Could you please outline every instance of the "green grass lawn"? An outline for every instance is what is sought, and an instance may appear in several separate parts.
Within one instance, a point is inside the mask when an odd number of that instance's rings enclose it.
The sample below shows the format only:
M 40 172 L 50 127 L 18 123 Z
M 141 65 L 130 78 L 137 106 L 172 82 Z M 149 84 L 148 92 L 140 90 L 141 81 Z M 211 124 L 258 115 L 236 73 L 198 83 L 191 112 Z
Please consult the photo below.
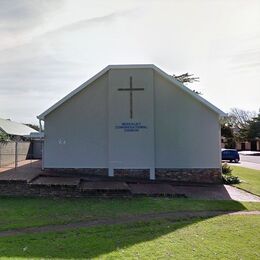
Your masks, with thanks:
M 247 210 L 260 210 L 260 203 L 245 203 L 233 201 L 208 201 L 187 199 L 175 198 L 146 198 L 120 199 L 96 199 L 86 198 L 64 199 L 40 198 L 0 198 L 0 230 L 12 229 L 16 228 L 41 226 L 51 224 L 61 224 L 86 220 L 90 220 L 101 217 L 114 217 L 128 215 L 157 212 L 182 211 L 193 210 L 191 211 L 203 210 L 232 210 L 236 211 Z
M 254 259 L 260 259 L 260 216 L 249 215 L 245 216 L 230 216 L 220 215 L 213 218 L 182 220 L 175 222 L 168 219 L 157 221 L 138 222 L 126 225 L 114 225 L 77 229 L 70 231 L 36 234 L 18 235 L 4 238 L 0 238 L 0 258 L 34 259 L 51 258 L 81 258 L 112 259 L 116 258 L 143 259 Z M 0 231 L 17 228 L 42 226 L 52 224 L 64 224 L 74 222 L 97 219 L 102 217 L 109 218 L 159 212 L 190 211 L 211 211 L 215 210 L 224 211 L 260 210 L 260 203 L 230 201 L 196 200 L 180 198 L 153 198 L 149 197 L 122 199 L 105 199 L 83 198 L 66 199 L 44 198 L 2 198 L 0 200 Z M 233 167 L 233 174 L 238 176 L 245 181 L 237 186 L 259 195 L 259 171 L 252 170 L 239 167 Z
M 214 218 L 202 219 L 197 219 L 175 222 L 168 220 L 157 221 L 124 225 L 103 226 L 56 233 L 21 235 L 13 237 L 4 238 L 0 238 L 0 258 L 23 258 L 28 259 L 57 258 L 70 259 L 74 258 L 103 259 L 260 259 L 260 216 L 219 216 Z
M 242 167 L 234 166 L 230 167 L 233 169 L 232 173 L 234 176 L 238 176 L 239 178 L 242 182 L 239 184 L 233 185 L 239 188 L 243 189 L 252 193 L 260 196 L 260 172 L 259 170 L 255 170 Z

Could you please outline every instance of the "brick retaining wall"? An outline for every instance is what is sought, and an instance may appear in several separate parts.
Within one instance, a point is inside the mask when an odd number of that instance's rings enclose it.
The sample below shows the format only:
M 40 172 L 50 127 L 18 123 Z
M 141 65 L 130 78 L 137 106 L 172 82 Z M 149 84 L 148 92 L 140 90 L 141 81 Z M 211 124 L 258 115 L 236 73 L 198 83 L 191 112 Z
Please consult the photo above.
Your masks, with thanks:
M 222 182 L 221 172 L 221 168 L 190 168 L 186 169 L 180 168 L 182 169 L 176 168 L 155 168 L 155 176 L 156 180 L 163 181 L 167 181 L 167 180 L 176 182 L 199 183 L 215 183 L 217 184 Z M 145 180 L 149 179 L 149 169 L 114 169 L 114 177 L 120 179 L 140 179 Z M 77 174 L 89 176 L 93 176 L 108 177 L 108 168 L 102 168 L 90 169 L 45 169 L 49 171 L 58 173 Z
M 104 192 L 96 191 L 83 191 L 80 187 L 64 185 L 34 185 L 30 184 L 25 181 L 0 181 L 0 196 L 17 197 L 17 196 L 32 197 L 68 197 L 66 198 L 75 197 L 128 197 L 132 195 L 127 193 L 117 191 L 102 191 Z

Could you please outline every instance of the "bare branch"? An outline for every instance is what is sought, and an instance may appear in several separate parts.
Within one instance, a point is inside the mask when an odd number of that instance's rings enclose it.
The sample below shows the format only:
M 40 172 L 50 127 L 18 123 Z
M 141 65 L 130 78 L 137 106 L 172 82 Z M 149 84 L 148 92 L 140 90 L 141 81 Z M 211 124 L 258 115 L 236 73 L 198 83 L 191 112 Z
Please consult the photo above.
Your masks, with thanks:
M 199 82 L 199 77 L 194 77 L 194 74 L 185 73 L 180 75 L 174 75 L 173 73 L 173 77 L 182 83 L 188 83 Z

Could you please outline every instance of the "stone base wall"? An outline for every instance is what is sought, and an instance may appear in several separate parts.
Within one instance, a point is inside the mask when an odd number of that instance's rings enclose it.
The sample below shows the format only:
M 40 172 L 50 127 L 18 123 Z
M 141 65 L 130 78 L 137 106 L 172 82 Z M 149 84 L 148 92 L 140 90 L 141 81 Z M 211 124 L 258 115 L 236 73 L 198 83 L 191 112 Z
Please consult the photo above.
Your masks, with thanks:
M 163 168 L 155 168 L 155 180 L 162 181 L 167 181 L 197 183 L 222 183 L 221 168 L 196 168 L 188 169 L 190 168 L 185 169 Z M 149 179 L 150 177 L 150 173 L 149 169 L 114 169 L 114 176 L 118 178 L 122 178 Z
M 74 174 L 82 175 L 97 176 L 104 177 L 108 176 L 108 168 L 44 168 L 44 171 L 54 173 Z
M 167 180 L 177 182 L 183 182 L 202 183 L 220 183 L 222 182 L 221 169 L 219 168 L 203 168 L 181 169 L 175 169 L 157 168 L 156 171 L 156 175 L 155 173 L 156 180 Z
M 162 181 L 186 182 L 189 183 L 221 183 L 222 181 L 221 172 L 221 168 L 189 168 L 185 169 L 181 168 L 182 169 L 176 168 L 155 168 L 155 180 Z M 87 168 L 83 169 L 44 169 L 54 173 L 77 174 L 89 176 L 93 176 L 108 177 L 108 168 Z M 137 179 L 150 180 L 150 169 L 114 169 L 114 177 L 122 179 Z
M 126 178 L 149 179 L 150 177 L 150 170 L 148 169 L 114 169 L 114 177 L 121 178 Z

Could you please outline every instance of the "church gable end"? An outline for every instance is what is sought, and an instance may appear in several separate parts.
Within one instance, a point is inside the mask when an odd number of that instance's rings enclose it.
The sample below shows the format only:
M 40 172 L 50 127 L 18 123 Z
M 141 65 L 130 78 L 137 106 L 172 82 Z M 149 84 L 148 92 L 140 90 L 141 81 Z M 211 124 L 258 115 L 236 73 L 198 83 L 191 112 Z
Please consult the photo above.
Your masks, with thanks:
M 101 173 L 108 176 L 159 179 L 199 182 L 220 182 L 220 145 L 219 116 L 225 114 L 202 98 L 198 96 L 154 65 L 117 65 L 109 66 L 58 102 L 38 117 L 45 122 L 45 135 L 43 168 L 70 171 L 78 171 L 85 174 L 94 174 Z

